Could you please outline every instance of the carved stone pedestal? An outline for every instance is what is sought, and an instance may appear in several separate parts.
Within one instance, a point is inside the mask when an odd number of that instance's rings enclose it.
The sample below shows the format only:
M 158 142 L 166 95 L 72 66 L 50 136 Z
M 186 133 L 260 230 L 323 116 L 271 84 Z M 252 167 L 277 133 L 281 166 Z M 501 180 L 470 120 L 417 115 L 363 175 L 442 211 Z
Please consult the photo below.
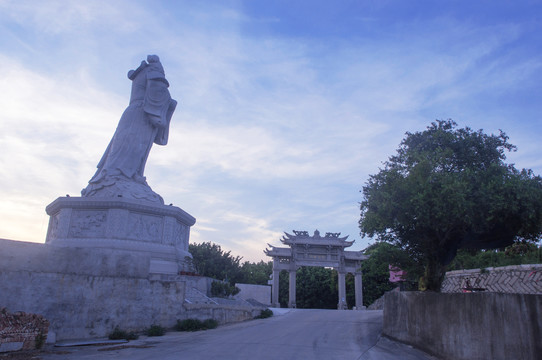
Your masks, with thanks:
M 60 197 L 46 207 L 46 212 L 50 217 L 46 243 L 53 246 L 72 247 L 85 247 L 129 251 L 133 253 L 141 252 L 150 255 L 149 274 L 176 274 L 180 271 L 190 271 L 192 257 L 188 250 L 190 228 L 195 222 L 195 218 L 178 207 L 168 206 L 142 201 L 120 198 L 116 199 L 102 198 Z

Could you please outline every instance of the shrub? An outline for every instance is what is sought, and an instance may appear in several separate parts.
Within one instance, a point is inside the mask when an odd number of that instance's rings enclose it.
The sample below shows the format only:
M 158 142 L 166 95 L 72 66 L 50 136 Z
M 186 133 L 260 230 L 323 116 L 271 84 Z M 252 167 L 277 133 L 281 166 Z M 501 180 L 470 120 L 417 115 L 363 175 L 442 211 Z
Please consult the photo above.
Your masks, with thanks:
M 197 331 L 202 329 L 203 325 L 203 324 L 200 320 L 196 319 L 186 319 L 184 320 L 177 320 L 177 323 L 175 327 L 177 331 Z
M 118 340 L 122 339 L 129 340 L 135 340 L 139 337 L 136 333 L 132 332 L 127 332 L 123 330 L 122 330 L 118 328 L 120 327 L 116 326 L 113 331 L 109 334 L 108 338 L 111 340 Z
M 256 316 L 255 319 L 261 319 L 268 318 L 273 316 L 273 314 L 272 310 L 268 309 L 263 309 L 265 310 L 261 310 L 260 315 Z
M 213 329 L 218 326 L 218 322 L 214 319 L 207 319 L 203 321 L 196 319 L 188 319 L 184 320 L 177 320 L 177 323 L 175 327 L 176 331 L 197 331 L 202 330 Z
M 204 330 L 205 329 L 215 329 L 218 325 L 218 321 L 210 318 L 203 321 Z
M 146 332 L 148 337 L 153 336 L 162 336 L 166 333 L 166 329 L 163 327 L 159 325 L 152 325 Z

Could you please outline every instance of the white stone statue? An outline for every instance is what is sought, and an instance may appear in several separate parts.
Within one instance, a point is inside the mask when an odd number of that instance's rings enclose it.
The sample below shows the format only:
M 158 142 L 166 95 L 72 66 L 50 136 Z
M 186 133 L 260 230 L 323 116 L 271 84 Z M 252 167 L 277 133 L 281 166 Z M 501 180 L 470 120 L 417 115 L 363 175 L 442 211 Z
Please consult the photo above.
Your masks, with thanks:
M 81 193 L 83 197 L 127 198 L 163 203 L 161 196 L 152 191 L 144 176 L 144 169 L 152 144 L 166 145 L 168 140 L 169 124 L 177 103 L 172 99 L 168 90 L 169 84 L 165 77 L 164 70 L 157 55 L 149 55 L 136 70 L 129 70 L 128 77 L 132 82 L 130 102 L 123 114 L 111 141 L 98 165 L 98 170 L 89 182 L 89 184 Z

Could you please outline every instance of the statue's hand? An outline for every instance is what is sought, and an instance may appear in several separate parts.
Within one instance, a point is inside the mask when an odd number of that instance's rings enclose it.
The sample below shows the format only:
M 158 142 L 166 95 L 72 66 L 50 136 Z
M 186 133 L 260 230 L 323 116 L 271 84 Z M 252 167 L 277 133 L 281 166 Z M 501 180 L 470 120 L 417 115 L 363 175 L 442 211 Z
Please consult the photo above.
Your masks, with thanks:
M 148 114 L 150 123 L 154 126 L 157 127 L 164 127 L 165 125 L 164 121 L 163 121 L 162 117 L 154 115 Z

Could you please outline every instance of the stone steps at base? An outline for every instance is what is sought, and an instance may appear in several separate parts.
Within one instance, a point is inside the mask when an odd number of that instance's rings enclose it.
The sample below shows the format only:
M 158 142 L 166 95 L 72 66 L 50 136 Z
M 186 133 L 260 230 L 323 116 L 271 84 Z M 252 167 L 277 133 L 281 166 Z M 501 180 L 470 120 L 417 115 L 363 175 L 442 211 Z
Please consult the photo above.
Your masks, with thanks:
M 185 302 L 193 304 L 217 304 L 217 302 L 207 296 L 197 289 L 193 287 L 187 289 L 185 296 Z

